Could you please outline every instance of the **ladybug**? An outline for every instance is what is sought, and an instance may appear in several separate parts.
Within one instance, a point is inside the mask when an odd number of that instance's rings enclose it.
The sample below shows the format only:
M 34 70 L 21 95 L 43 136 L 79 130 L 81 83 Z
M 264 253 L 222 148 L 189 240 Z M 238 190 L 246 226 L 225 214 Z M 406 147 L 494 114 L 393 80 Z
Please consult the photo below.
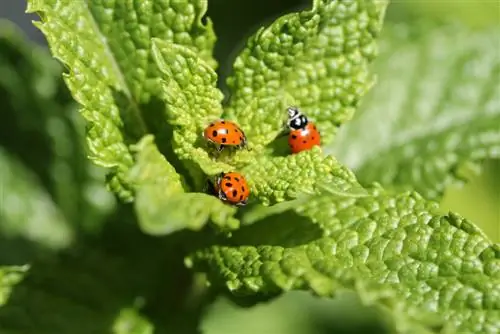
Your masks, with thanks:
M 299 153 L 299 152 L 311 149 L 314 146 L 319 146 L 321 137 L 320 133 L 317 129 L 316 125 L 308 120 L 306 116 L 300 112 L 298 108 L 294 107 L 290 107 L 288 110 L 288 122 L 287 124 L 290 130 L 288 137 L 288 142 L 291 149 L 292 153 Z
M 250 190 L 248 185 L 244 176 L 239 173 L 235 172 L 231 172 L 227 173 L 222 173 L 218 176 L 214 185 L 212 189 L 217 196 L 223 201 L 240 206 L 243 206 L 247 204 L 250 194 Z
M 225 120 L 219 120 L 209 124 L 209 126 L 205 128 L 203 135 L 205 139 L 212 143 L 214 143 L 217 147 L 218 152 L 222 151 L 226 146 L 230 146 L 240 148 L 246 147 L 247 143 L 247 139 L 244 133 L 237 124 L 231 121 Z

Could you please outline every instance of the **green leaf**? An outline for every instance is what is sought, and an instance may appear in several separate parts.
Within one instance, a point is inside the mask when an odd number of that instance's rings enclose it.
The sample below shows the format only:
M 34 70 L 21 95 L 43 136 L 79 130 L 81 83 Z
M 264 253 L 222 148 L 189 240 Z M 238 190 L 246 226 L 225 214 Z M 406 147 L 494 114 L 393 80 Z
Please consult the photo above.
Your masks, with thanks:
M 0 306 L 4 305 L 10 296 L 11 292 L 15 285 L 19 283 L 24 277 L 29 268 L 28 264 L 24 266 L 0 266 Z
M 322 132 L 324 143 L 331 141 L 335 135 L 339 125 L 350 119 L 361 97 L 369 87 L 374 79 L 368 74 L 367 66 L 377 54 L 375 39 L 379 33 L 387 1 L 338 1 L 314 0 L 312 9 L 282 16 L 268 27 L 259 29 L 248 41 L 245 48 L 235 60 L 232 76 L 226 81 L 232 93 L 225 116 L 239 121 L 250 142 L 266 145 L 273 138 L 270 133 L 278 134 L 286 117 L 286 110 L 275 107 L 275 103 L 265 104 L 259 112 L 248 112 L 248 106 L 262 99 L 267 100 L 275 97 L 282 104 L 291 97 L 299 107 L 317 123 Z
M 113 326 L 113 334 L 127 334 L 131 333 L 138 334 L 154 334 L 154 327 L 143 317 L 136 310 L 132 308 L 126 308 L 121 310 Z
M 0 100 L 4 101 L 0 126 L 0 146 L 28 169 L 30 174 L 37 178 L 41 192 L 46 192 L 46 201 L 53 200 L 68 223 L 73 227 L 83 228 L 88 231 L 101 226 L 103 219 L 114 206 L 113 196 L 107 192 L 102 182 L 104 175 L 102 170 L 88 161 L 83 145 L 84 141 L 84 124 L 76 112 L 75 106 L 61 77 L 61 67 L 50 55 L 46 49 L 28 41 L 21 31 L 8 21 L 0 21 Z
M 160 74 L 151 55 L 151 38 L 157 38 L 186 46 L 195 51 L 212 66 L 216 64 L 211 55 L 215 40 L 210 19 L 205 25 L 200 21 L 206 10 L 207 2 L 199 0 L 171 1 L 126 1 L 112 2 L 75 0 L 29 0 L 27 12 L 37 12 L 43 20 L 36 23 L 46 37 L 53 55 L 69 68 L 69 73 L 65 76 L 66 82 L 74 97 L 81 106 L 81 113 L 88 122 L 87 140 L 91 159 L 97 164 L 111 169 L 110 186 L 123 200 L 132 200 L 132 195 L 126 171 L 133 165 L 133 159 L 127 145 L 137 141 L 148 132 L 158 133 L 165 132 L 161 116 L 163 105 L 156 102 L 159 88 L 158 80 Z
M 130 178 L 136 188 L 136 195 L 135 206 L 141 228 L 147 233 L 155 235 L 165 235 L 186 228 L 193 230 L 199 230 L 209 221 L 224 230 L 232 230 L 239 227 L 239 221 L 233 217 L 237 208 L 225 204 L 214 196 L 198 192 L 188 193 L 184 192 L 180 178 L 173 168 L 165 159 L 154 144 L 154 138 L 150 135 L 143 138 L 134 148 L 137 153 L 137 163 L 131 170 Z
M 136 228 L 129 228 L 132 222 L 122 219 L 107 222 L 102 236 L 98 238 L 82 238 L 73 247 L 49 256 L 42 256 L 32 259 L 29 270 L 20 282 L 18 275 L 23 271 L 16 272 L 12 269 L 11 280 L 17 284 L 11 288 L 10 295 L 5 304 L 0 307 L 0 333 L 73 333 L 77 334 L 100 333 L 110 333 L 114 322 L 119 322 L 121 310 L 133 307 L 139 310 L 142 298 L 142 305 L 154 295 L 152 287 L 158 288 L 158 282 L 167 279 L 156 261 L 161 261 L 171 268 L 178 267 L 173 261 L 165 262 L 169 249 L 165 248 L 165 244 L 153 238 L 142 235 Z M 124 217 L 130 217 L 132 212 L 124 211 L 119 214 Z
M 427 201 L 415 192 L 392 195 L 377 187 L 370 190 L 372 196 L 359 198 L 321 196 L 296 206 L 293 211 L 279 217 L 271 217 L 237 231 L 230 240 L 195 252 L 189 259 L 196 270 L 207 271 L 213 284 L 223 284 L 235 294 L 271 294 L 294 289 L 308 289 L 321 296 L 332 296 L 345 289 L 354 290 L 365 304 L 380 306 L 394 327 L 401 333 L 433 331 L 445 327 L 454 332 L 496 333 L 500 319 L 500 306 L 498 302 L 500 294 L 500 248 L 489 241 L 481 231 L 470 222 L 455 214 L 440 215 L 437 203 Z
M 223 98 L 222 92 L 218 90 L 216 86 L 217 76 L 214 70 L 195 53 L 186 47 L 154 39 L 152 43 L 153 57 L 164 76 L 162 81 L 163 97 L 166 104 L 167 121 L 174 127 L 173 144 L 174 151 L 180 159 L 188 163 L 196 163 L 198 168 L 202 169 L 204 173 L 212 175 L 225 171 L 229 171 L 233 168 L 226 164 L 214 161 L 208 154 L 202 138 L 203 130 L 213 121 L 219 119 L 222 113 L 222 107 L 221 102 Z
M 333 152 L 338 159 L 354 169 L 360 181 L 366 184 L 376 181 L 399 190 L 413 189 L 430 199 L 440 199 L 446 187 L 464 178 L 461 174 L 463 168 L 487 158 L 500 158 L 500 80 L 500 60 L 496 46 L 498 41 L 496 29 L 479 32 L 470 32 L 457 25 L 443 26 L 418 32 L 420 28 L 399 24 L 386 27 L 382 45 L 382 54 L 375 64 L 374 70 L 380 74 L 377 86 L 367 97 L 358 115 L 340 133 Z
M 0 146 L 0 222 L 0 229 L 4 235 L 11 237 L 22 236 L 31 241 L 39 243 L 44 246 L 55 249 L 65 248 L 72 242 L 74 237 L 73 230 L 59 209 L 53 202 L 51 197 L 45 190 L 35 175 Z
M 361 196 L 366 195 L 366 191 L 358 185 L 353 173 L 338 163 L 333 156 L 323 156 L 320 148 L 316 147 L 311 150 L 284 157 L 276 157 L 270 158 L 266 156 L 256 157 L 253 162 L 243 168 L 242 172 L 246 177 L 252 190 L 252 194 L 265 206 L 296 198 L 306 194 L 318 194 L 326 191 L 336 195 L 353 196 Z

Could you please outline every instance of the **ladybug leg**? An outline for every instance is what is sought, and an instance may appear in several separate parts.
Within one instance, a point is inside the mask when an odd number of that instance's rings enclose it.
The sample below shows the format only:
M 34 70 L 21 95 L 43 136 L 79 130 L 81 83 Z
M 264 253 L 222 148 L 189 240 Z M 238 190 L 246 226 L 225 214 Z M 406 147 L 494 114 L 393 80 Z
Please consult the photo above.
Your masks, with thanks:
M 247 205 L 248 201 L 248 199 L 245 199 L 241 201 L 236 204 L 238 206 L 243 206 Z
M 217 152 L 219 152 L 219 153 L 224 149 L 224 145 L 218 145 L 217 148 Z
M 219 191 L 218 195 L 219 199 L 223 201 L 227 201 L 227 198 L 225 194 L 222 190 L 223 189 L 219 189 Z

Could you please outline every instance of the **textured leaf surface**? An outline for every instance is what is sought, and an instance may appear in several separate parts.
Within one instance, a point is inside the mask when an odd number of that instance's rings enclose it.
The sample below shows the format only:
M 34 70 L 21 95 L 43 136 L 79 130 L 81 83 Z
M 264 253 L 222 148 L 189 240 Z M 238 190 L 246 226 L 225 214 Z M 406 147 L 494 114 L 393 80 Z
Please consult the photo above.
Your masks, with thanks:
M 153 137 L 149 135 L 141 140 L 138 145 L 134 148 L 137 152 L 137 164 L 132 168 L 130 178 L 136 188 L 135 206 L 140 225 L 145 232 L 156 235 L 165 235 L 186 228 L 197 230 L 201 229 L 209 220 L 222 229 L 236 229 L 240 224 L 233 216 L 236 211 L 234 207 L 225 204 L 214 196 L 198 192 L 188 193 L 184 192 L 180 178 L 173 168 L 160 153 L 154 144 Z
M 344 194 L 348 196 L 362 195 L 366 193 L 357 183 L 354 174 L 341 165 L 331 156 L 323 156 L 320 149 L 316 147 L 312 150 L 302 152 L 299 154 L 289 155 L 285 157 L 258 157 L 251 163 L 243 168 L 242 172 L 246 177 L 252 189 L 252 195 L 265 205 L 268 205 L 296 198 L 303 194 L 312 194 L 327 191 L 336 194 Z
M 142 135 L 153 130 L 160 131 L 154 125 L 163 120 L 158 119 L 158 110 L 162 108 L 154 103 L 154 98 L 158 92 L 158 82 L 159 72 L 151 56 L 151 38 L 157 38 L 174 42 L 192 49 L 213 66 L 216 62 L 210 57 L 215 39 L 210 20 L 205 26 L 200 21 L 206 10 L 207 1 L 158 1 L 128 0 L 124 1 L 44 0 L 30 0 L 28 4 L 28 12 L 38 12 L 42 18 L 42 23 L 37 23 L 47 39 L 53 55 L 67 65 L 70 71 L 66 78 L 66 82 L 74 97 L 82 107 L 81 113 L 89 123 L 87 139 L 90 152 L 90 158 L 99 165 L 112 168 L 114 172 L 110 180 L 110 187 L 124 199 L 131 199 L 130 188 L 126 179 L 126 172 L 134 162 L 126 144 L 140 140 Z
M 439 215 L 437 203 L 426 201 L 416 193 L 390 195 L 374 187 L 370 197 L 354 198 L 324 196 L 296 205 L 294 216 L 267 219 L 237 232 L 227 244 L 219 244 L 194 253 L 191 259 L 198 270 L 209 271 L 212 282 L 225 284 L 232 292 L 241 294 L 272 293 L 293 289 L 309 289 L 320 295 L 331 296 L 343 289 L 354 289 L 365 303 L 379 305 L 390 315 L 393 323 L 402 332 L 422 331 L 445 326 L 455 327 L 459 332 L 496 333 L 500 322 L 500 249 L 489 241 L 473 224 L 455 214 Z M 436 319 L 445 321 L 440 325 Z
M 216 162 L 208 155 L 206 145 L 202 138 L 203 130 L 213 121 L 219 119 L 222 113 L 222 107 L 221 103 L 223 96 L 216 86 L 217 76 L 214 70 L 191 50 L 185 47 L 155 39 L 153 43 L 153 54 L 156 62 L 163 75 L 162 85 L 164 98 L 167 106 L 167 119 L 174 128 L 173 141 L 174 152 L 184 161 L 193 162 L 207 174 L 213 175 L 223 171 L 230 171 L 231 167 L 225 164 Z
M 498 52 L 498 36 L 496 29 L 482 32 L 468 32 L 459 26 L 446 26 L 419 33 L 405 25 L 388 26 L 381 44 L 383 51 L 373 70 L 379 74 L 378 85 L 368 96 L 358 116 L 342 130 L 332 153 L 341 161 L 354 169 L 360 181 L 368 184 L 374 181 L 400 189 L 414 189 L 429 198 L 439 199 L 446 186 L 463 178 L 460 174 L 461 167 L 483 159 L 500 157 L 500 59 Z
M 72 230 L 64 216 L 59 209 L 53 202 L 51 197 L 43 188 L 35 175 L 7 152 L 0 147 L 0 222 L 0 229 L 4 235 L 15 237 L 22 236 L 30 240 L 51 248 L 57 249 L 66 247 L 71 243 L 74 236 Z
M 277 134 L 286 115 L 285 111 L 270 104 L 262 107 L 259 113 L 247 113 L 247 107 L 255 100 L 273 98 L 285 101 L 290 95 L 299 107 L 318 123 L 324 135 L 324 143 L 329 142 L 334 136 L 339 125 L 351 118 L 360 98 L 370 86 L 372 79 L 367 70 L 367 65 L 375 56 L 377 52 L 375 41 L 381 26 L 381 19 L 387 5 L 387 1 L 342 1 L 314 0 L 312 9 L 282 16 L 268 27 L 259 29 L 257 33 L 249 39 L 245 48 L 235 61 L 232 75 L 227 82 L 232 94 L 227 112 L 228 117 L 240 121 L 251 142 L 265 143 L 271 139 L 262 136 L 272 131 Z
M 2 122 L 0 122 L 0 146 L 17 160 L 16 164 L 22 164 L 22 173 L 32 174 L 29 179 L 37 179 L 35 188 L 40 194 L 44 192 L 45 202 L 53 201 L 70 226 L 91 230 L 102 225 L 103 219 L 114 206 L 113 195 L 106 191 L 103 182 L 104 175 L 102 170 L 88 161 L 84 147 L 84 122 L 78 115 L 73 101 L 61 77 L 61 68 L 45 49 L 27 41 L 23 35 L 13 24 L 0 21 L 0 98 L 4 103 L 2 109 Z M 5 181 L 11 186 L 18 184 L 28 186 L 29 181 L 18 180 Z M 11 188 L 10 193 L 19 193 Z

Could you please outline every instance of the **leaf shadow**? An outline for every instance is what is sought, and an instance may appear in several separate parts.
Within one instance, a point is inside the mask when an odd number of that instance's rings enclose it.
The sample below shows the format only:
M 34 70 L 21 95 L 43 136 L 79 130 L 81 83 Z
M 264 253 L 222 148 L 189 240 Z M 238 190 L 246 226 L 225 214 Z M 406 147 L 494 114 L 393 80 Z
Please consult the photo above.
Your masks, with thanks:
M 166 110 L 167 106 L 158 96 L 152 96 L 147 103 L 140 104 L 137 108 L 141 111 L 140 117 L 144 122 L 146 132 L 154 135 L 155 142 L 158 149 L 164 156 L 167 161 L 173 166 L 178 173 L 185 176 L 188 186 L 194 188 L 193 180 L 189 179 L 189 175 L 186 165 L 182 163 L 173 150 L 173 126 L 167 122 Z M 121 91 L 113 89 L 112 94 L 116 104 L 120 112 L 120 116 L 124 121 L 125 126 L 124 131 L 127 145 L 135 144 L 141 139 L 141 135 L 135 126 L 129 126 L 135 124 L 136 120 L 130 119 L 130 99 Z
M 250 225 L 244 226 L 234 233 L 232 237 L 228 240 L 231 245 L 243 245 L 247 244 L 258 245 L 265 245 L 287 247 L 295 247 L 309 243 L 322 237 L 323 233 L 320 227 L 316 224 L 308 217 L 300 215 L 291 209 L 287 209 L 278 213 L 274 213 L 264 217 Z M 252 207 L 248 208 L 247 214 L 252 210 L 263 209 L 259 204 Z

